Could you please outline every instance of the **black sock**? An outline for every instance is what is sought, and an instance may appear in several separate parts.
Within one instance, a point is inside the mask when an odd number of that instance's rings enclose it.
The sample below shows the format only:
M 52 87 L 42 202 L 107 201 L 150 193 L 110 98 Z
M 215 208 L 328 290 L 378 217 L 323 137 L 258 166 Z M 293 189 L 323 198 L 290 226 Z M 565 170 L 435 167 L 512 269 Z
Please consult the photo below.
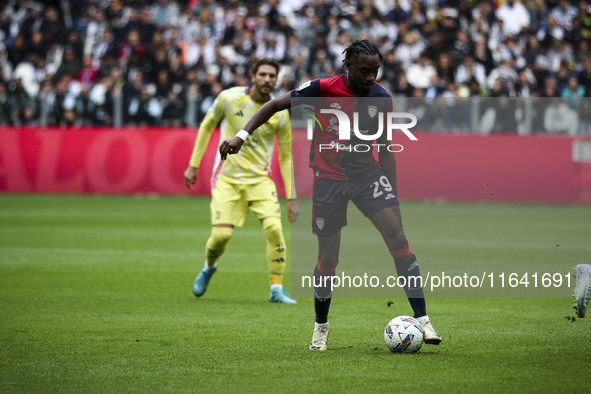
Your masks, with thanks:
M 404 277 L 406 283 L 405 290 L 407 297 L 416 317 L 424 316 L 426 313 L 426 304 L 422 287 L 416 285 L 421 285 L 420 279 L 420 273 L 418 263 L 415 255 L 411 254 L 410 256 L 400 260 L 395 260 L 396 271 L 399 277 Z M 411 277 L 417 278 L 416 280 Z
M 314 274 L 314 289 L 315 301 L 314 303 L 316 316 L 315 321 L 320 324 L 328 322 L 328 316 L 332 295 L 332 277 L 334 273 L 329 275 L 323 274 L 315 267 Z
M 328 322 L 328 315 L 332 297 L 322 300 L 317 299 L 319 298 L 315 298 L 314 302 L 315 312 L 316 316 L 315 321 L 320 324 Z

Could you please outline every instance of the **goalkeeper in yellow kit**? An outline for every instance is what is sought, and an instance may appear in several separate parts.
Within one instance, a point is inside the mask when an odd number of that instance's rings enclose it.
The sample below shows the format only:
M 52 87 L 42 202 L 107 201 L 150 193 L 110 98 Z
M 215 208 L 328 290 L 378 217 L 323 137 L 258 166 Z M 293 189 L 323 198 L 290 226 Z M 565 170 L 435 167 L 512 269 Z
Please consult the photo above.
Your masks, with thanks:
M 242 227 L 249 210 L 253 211 L 260 221 L 267 239 L 266 254 L 271 286 L 269 301 L 290 304 L 296 303 L 283 288 L 282 283 L 286 260 L 286 249 L 280 217 L 280 208 L 275 185 L 270 177 L 270 167 L 275 135 L 278 143 L 280 169 L 288 202 L 288 216 L 291 223 L 296 220 L 299 212 L 291 179 L 291 127 L 289 113 L 283 110 L 276 114 L 245 142 L 239 155 L 235 155 L 222 162 L 217 154 L 211 180 L 212 189 L 211 212 L 212 231 L 205 248 L 205 265 L 193 283 L 193 294 L 198 297 L 204 294 L 211 278 L 217 269 L 217 260 L 223 253 L 236 225 Z M 199 166 L 213 131 L 220 121 L 220 141 L 233 137 L 264 103 L 272 99 L 271 93 L 275 86 L 280 66 L 274 59 L 264 58 L 256 61 L 252 67 L 252 85 L 230 88 L 221 92 L 208 111 L 200 126 L 189 165 L 184 174 L 186 187 L 190 188 L 197 180 Z

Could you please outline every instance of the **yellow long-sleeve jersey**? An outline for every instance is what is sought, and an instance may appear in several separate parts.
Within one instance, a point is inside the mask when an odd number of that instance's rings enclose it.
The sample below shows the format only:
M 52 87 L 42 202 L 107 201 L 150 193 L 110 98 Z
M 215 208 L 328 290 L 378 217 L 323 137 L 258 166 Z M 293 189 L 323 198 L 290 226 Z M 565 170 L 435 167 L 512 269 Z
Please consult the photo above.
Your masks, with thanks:
M 212 189 L 217 180 L 222 178 L 227 182 L 235 184 L 253 184 L 261 181 L 262 177 L 269 177 L 271 173 L 271 161 L 273 154 L 274 136 L 277 135 L 280 169 L 283 180 L 287 199 L 295 198 L 295 191 L 292 187 L 291 174 L 291 126 L 289 114 L 286 110 L 277 113 L 261 126 L 246 140 L 238 154 L 228 156 L 226 160 L 221 161 L 219 153 L 216 157 L 212 175 Z M 200 126 L 189 165 L 198 168 L 208 145 L 213 131 L 220 121 L 220 139 L 217 146 L 223 141 L 235 136 L 262 105 L 252 100 L 249 94 L 249 87 L 234 87 L 221 92 L 209 109 Z

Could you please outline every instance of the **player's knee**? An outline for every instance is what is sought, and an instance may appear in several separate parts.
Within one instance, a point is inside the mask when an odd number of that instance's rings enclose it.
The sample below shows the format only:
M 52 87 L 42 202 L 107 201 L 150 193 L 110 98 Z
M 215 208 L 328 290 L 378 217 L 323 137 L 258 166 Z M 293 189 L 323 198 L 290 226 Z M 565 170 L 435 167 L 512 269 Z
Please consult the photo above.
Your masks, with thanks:
M 229 227 L 213 226 L 212 229 L 210 238 L 214 247 L 219 248 L 225 246 L 231 238 L 233 233 L 233 227 Z
M 330 245 L 332 246 L 319 246 L 318 257 L 318 263 L 323 266 L 332 266 L 336 267 L 339 259 L 339 251 L 338 246 Z
M 270 217 L 263 220 L 262 223 L 263 229 L 268 240 L 271 244 L 278 245 L 285 247 L 285 243 L 283 235 L 282 226 L 280 218 L 274 217 Z
M 390 250 L 396 250 L 401 249 L 408 246 L 408 241 L 406 237 L 404 231 L 400 230 L 401 231 L 396 231 L 391 233 L 384 237 L 385 242 Z

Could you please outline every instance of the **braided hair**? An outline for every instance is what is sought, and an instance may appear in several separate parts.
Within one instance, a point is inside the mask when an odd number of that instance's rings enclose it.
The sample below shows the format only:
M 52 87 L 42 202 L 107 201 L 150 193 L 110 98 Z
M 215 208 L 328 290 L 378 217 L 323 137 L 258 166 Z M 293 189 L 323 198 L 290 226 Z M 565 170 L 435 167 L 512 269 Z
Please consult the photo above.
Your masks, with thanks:
M 342 62 L 344 63 L 352 58 L 357 57 L 360 55 L 378 55 L 380 62 L 384 61 L 384 56 L 380 52 L 376 45 L 368 40 L 355 40 L 341 53 L 345 53 L 345 57 Z

